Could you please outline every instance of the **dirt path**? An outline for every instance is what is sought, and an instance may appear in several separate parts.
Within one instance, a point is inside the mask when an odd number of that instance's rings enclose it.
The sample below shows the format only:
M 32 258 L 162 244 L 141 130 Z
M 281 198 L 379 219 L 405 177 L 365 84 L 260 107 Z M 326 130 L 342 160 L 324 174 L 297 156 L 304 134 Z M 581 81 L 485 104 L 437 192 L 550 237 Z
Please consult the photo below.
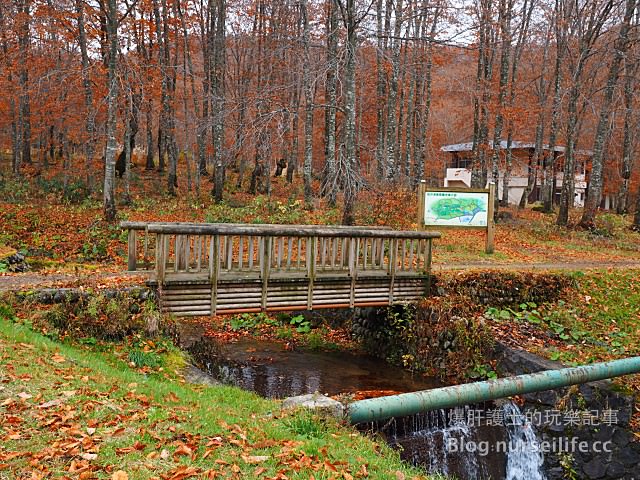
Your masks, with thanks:
M 28 272 L 19 274 L 6 274 L 0 277 L 0 292 L 5 291 L 14 291 L 45 288 L 80 287 L 103 288 L 119 286 L 139 285 L 144 283 L 148 276 L 143 274 L 137 273 L 122 272 L 118 273 L 99 273 L 75 275 L 76 274 L 41 274 Z
M 19 274 L 5 274 L 0 277 L 0 291 L 14 291 L 40 288 L 67 287 L 103 288 L 136 285 L 141 285 L 149 278 L 149 274 L 122 272 L 116 273 L 70 274 L 40 274 L 31 272 Z M 476 270 L 529 271 L 576 271 L 592 269 L 640 269 L 640 262 L 593 262 L 582 261 L 578 262 L 530 263 L 521 263 L 499 264 L 487 262 L 475 262 L 448 264 L 433 263 L 433 272 Z
M 556 270 L 569 271 L 576 271 L 592 269 L 633 269 L 640 268 L 640 262 L 630 262 L 620 261 L 616 262 L 582 261 L 576 262 L 561 262 L 539 263 L 519 263 L 499 264 L 487 262 L 474 262 L 450 264 L 441 264 L 433 263 L 433 272 L 444 271 L 471 270 L 492 270 L 515 271 L 552 271 Z

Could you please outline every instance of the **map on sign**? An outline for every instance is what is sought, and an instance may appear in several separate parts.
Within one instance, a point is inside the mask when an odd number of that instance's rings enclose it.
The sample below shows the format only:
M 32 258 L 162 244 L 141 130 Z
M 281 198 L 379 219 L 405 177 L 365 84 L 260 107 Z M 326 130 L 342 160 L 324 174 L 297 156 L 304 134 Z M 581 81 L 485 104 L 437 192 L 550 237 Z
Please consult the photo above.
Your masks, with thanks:
M 436 226 L 487 227 L 487 222 L 488 202 L 489 194 L 484 192 L 435 191 L 425 191 L 424 220 L 425 225 Z

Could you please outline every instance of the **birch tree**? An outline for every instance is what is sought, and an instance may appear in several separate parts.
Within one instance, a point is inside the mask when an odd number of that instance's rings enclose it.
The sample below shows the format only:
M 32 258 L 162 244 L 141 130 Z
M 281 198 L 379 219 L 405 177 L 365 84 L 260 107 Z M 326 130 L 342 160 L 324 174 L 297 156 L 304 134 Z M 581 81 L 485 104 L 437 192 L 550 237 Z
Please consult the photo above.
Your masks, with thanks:
M 591 174 L 583 214 L 579 225 L 583 228 L 591 229 L 595 228 L 594 222 L 596 213 L 602 197 L 604 162 L 604 150 L 607 133 L 609 129 L 609 120 L 613 105 L 614 91 L 618 82 L 621 65 L 629 46 L 629 32 L 633 16 L 638 4 L 638 0 L 625 0 L 625 11 L 614 47 L 613 58 L 610 65 L 605 88 L 593 149 Z
M 560 206 L 556 222 L 559 226 L 566 226 L 568 222 L 569 211 L 574 201 L 575 179 L 575 150 L 577 138 L 579 115 L 578 103 L 582 91 L 584 80 L 583 75 L 587 61 L 591 55 L 597 40 L 601 36 L 603 27 L 614 5 L 612 0 L 586 2 L 577 9 L 566 10 L 571 16 L 569 20 L 578 45 L 575 57 L 571 57 L 571 85 L 568 97 L 566 137 L 566 145 Z

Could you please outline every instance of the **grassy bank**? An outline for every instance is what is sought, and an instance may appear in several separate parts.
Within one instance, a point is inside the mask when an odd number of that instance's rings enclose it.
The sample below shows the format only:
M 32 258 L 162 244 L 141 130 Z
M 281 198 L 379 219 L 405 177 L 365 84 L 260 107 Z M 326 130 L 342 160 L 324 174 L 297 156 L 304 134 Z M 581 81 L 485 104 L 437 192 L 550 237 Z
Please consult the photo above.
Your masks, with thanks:
M 12 320 L 6 309 L 0 324 L 0 478 L 45 478 L 67 476 L 74 478 L 164 478 L 168 479 L 199 478 L 327 479 L 332 478 L 426 478 L 417 471 L 401 463 L 398 455 L 381 442 L 375 442 L 358 434 L 352 428 L 316 418 L 305 412 L 281 412 L 277 402 L 265 400 L 237 388 L 190 385 L 163 374 L 162 367 L 146 374 L 107 348 L 88 345 L 72 345 L 51 340 Z

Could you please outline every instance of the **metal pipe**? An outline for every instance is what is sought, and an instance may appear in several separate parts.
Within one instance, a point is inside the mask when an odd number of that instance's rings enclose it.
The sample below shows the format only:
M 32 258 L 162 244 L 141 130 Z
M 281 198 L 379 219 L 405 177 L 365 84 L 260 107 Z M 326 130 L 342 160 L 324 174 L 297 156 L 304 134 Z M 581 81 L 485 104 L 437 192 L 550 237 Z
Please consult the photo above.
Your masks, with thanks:
M 630 374 L 640 373 L 640 357 L 633 357 L 624 359 L 556 370 L 550 370 L 500 379 L 466 384 L 357 401 L 348 405 L 347 414 L 352 424 L 387 419 L 392 417 L 407 416 L 427 411 L 464 405 L 516 395 L 548 390 Z

